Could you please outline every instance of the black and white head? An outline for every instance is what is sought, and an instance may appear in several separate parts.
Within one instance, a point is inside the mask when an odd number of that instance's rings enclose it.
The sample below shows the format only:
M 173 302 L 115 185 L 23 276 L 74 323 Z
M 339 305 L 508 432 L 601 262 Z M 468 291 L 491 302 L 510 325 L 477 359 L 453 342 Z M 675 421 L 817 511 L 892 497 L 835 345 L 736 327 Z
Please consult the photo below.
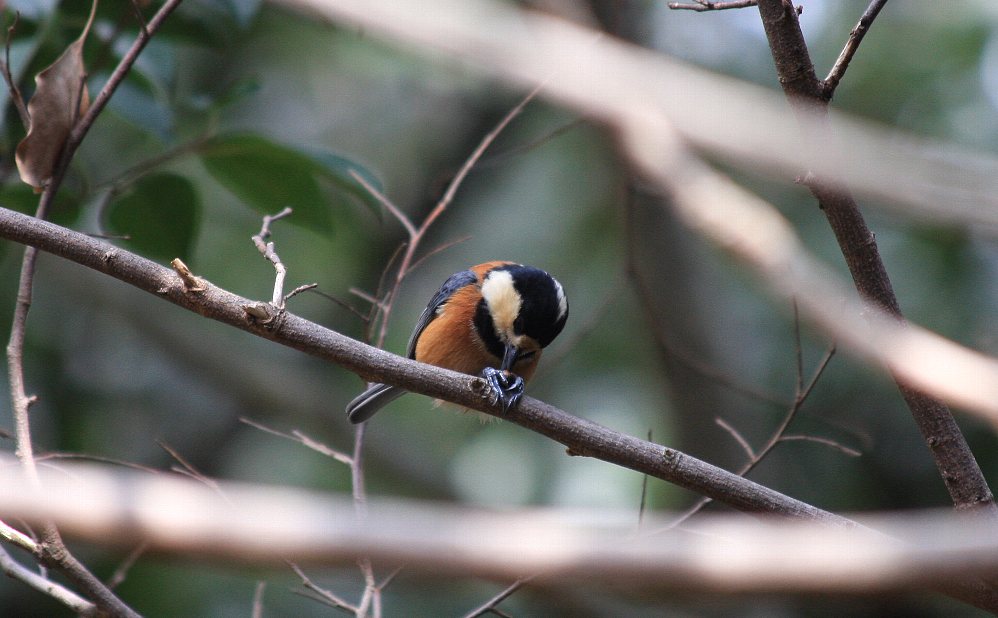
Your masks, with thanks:
M 559 282 L 545 271 L 529 266 L 514 264 L 505 264 L 492 269 L 486 274 L 481 285 L 482 298 L 476 311 L 475 326 L 490 353 L 502 360 L 501 370 L 509 370 L 517 360 L 527 360 L 551 343 L 563 330 L 568 316 L 569 308 L 563 288 Z

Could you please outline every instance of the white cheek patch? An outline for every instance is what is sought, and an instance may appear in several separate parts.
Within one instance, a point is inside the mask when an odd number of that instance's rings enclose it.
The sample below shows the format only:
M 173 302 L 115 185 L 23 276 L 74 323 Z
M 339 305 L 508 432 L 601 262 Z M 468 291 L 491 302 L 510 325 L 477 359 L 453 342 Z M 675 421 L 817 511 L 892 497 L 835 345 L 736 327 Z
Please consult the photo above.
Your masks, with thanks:
M 481 291 L 493 319 L 497 334 L 502 341 L 508 342 L 514 337 L 513 324 L 519 313 L 521 305 L 521 299 L 515 288 L 512 276 L 508 271 L 494 270 L 488 274 L 483 283 Z
M 567 299 L 564 293 L 564 291 L 560 283 L 552 277 L 552 280 L 555 286 L 558 303 L 559 307 L 558 318 L 560 320 L 566 316 L 568 310 Z

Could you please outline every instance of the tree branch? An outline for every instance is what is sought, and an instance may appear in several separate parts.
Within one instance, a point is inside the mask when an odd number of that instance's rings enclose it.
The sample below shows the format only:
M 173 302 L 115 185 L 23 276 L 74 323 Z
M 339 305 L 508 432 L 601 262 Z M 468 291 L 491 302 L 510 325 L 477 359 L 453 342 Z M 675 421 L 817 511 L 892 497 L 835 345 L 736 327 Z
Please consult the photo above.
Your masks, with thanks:
M 998 511 L 990 488 L 953 416 L 946 405 L 916 388 L 901 376 L 895 374 L 895 381 L 928 446 L 956 508 L 979 510 L 998 521 Z M 827 103 L 822 84 L 817 78 L 795 11 L 790 3 L 783 0 L 760 0 L 758 5 L 781 85 L 796 114 L 804 119 L 813 148 L 819 149 L 831 141 L 826 124 Z M 831 183 L 809 174 L 804 181 L 817 200 L 833 231 L 857 289 L 863 297 L 875 303 L 903 324 L 903 317 L 875 239 L 850 191 L 840 184 Z
M 865 35 L 888 0 L 873 0 L 861 17 L 858 23 L 851 32 L 844 47 L 826 78 L 822 81 L 822 96 L 824 100 L 830 101 L 835 91 Z
M 96 542 L 130 547 L 145 541 L 151 551 L 226 560 L 236 564 L 276 564 L 346 565 L 361 553 L 391 564 L 407 563 L 439 572 L 516 578 L 522 572 L 542 572 L 532 583 L 560 580 L 617 583 L 657 590 L 674 589 L 709 591 L 774 591 L 859 593 L 930 586 L 998 568 L 998 536 L 983 534 L 987 523 L 950 512 L 911 513 L 862 517 L 858 525 L 845 527 L 808 521 L 721 515 L 704 516 L 688 529 L 650 535 L 635 534 L 633 513 L 601 510 L 541 509 L 491 511 L 475 507 L 456 507 L 409 500 L 371 500 L 369 518 L 357 520 L 351 497 L 288 488 L 220 481 L 221 494 L 195 480 L 170 475 L 153 475 L 94 464 L 66 464 L 63 470 L 41 470 L 48 492 L 33 492 L 16 466 L 0 465 L 0 512 L 36 521 L 53 516 L 68 533 Z M 649 516 L 654 527 L 665 523 L 664 517 Z
M 257 303 L 205 282 L 201 291 L 190 291 L 175 272 L 156 263 L 96 239 L 26 215 L 0 208 L 0 236 L 32 245 L 111 276 L 196 313 L 342 366 L 366 379 L 400 386 L 408 390 L 491 414 L 500 414 L 500 409 L 488 406 L 488 390 L 483 379 L 423 364 L 377 349 L 288 313 L 265 326 L 249 316 L 244 309 Z M 574 454 L 602 459 L 676 484 L 742 510 L 780 514 L 848 524 L 846 520 L 742 478 L 673 449 L 628 436 L 570 414 L 527 396 L 517 408 L 503 418 L 563 443 Z

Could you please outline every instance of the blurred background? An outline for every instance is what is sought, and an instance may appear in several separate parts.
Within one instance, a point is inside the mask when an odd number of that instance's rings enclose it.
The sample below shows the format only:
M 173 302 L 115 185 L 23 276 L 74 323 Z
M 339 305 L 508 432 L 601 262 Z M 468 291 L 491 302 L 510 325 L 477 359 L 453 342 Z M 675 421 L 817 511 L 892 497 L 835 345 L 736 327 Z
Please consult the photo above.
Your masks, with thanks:
M 250 242 L 265 215 L 291 204 L 297 212 L 271 228 L 291 287 L 310 282 L 340 303 L 310 292 L 293 298 L 290 311 L 356 338 L 368 336 L 363 318 L 371 306 L 355 290 L 374 295 L 406 233 L 346 172 L 357 168 L 416 222 L 421 222 L 480 139 L 525 95 L 451 59 L 406 53 L 359 31 L 328 25 L 252 0 L 188 0 L 151 44 L 76 156 L 52 220 L 87 233 L 130 237 L 113 241 L 164 264 L 180 255 L 195 273 L 234 293 L 269 301 L 275 272 Z M 793 307 L 770 299 L 754 277 L 667 216 L 657 195 L 632 177 L 606 131 L 540 99 L 531 102 L 487 152 L 423 242 L 417 257 L 428 256 L 404 282 L 389 325 L 386 349 L 402 354 L 415 318 L 442 281 L 458 269 L 496 258 L 540 266 L 564 283 L 572 311 L 565 333 L 548 349 L 528 394 L 627 434 L 654 439 L 731 470 L 745 463 L 746 453 L 718 418 L 758 449 L 776 428 L 794 400 L 799 352 L 807 383 L 832 342 L 795 321 Z M 87 269 L 42 254 L 29 322 L 25 372 L 29 391 L 40 396 L 32 417 L 36 450 L 128 461 L 165 470 L 175 463 L 164 444 L 211 477 L 349 492 L 350 470 L 326 457 L 241 422 L 242 417 L 284 432 L 297 429 L 337 450 L 351 451 L 354 433 L 342 410 L 364 383 L 344 370 L 196 316 Z M 369 422 L 365 445 L 368 493 L 504 508 L 538 505 L 631 508 L 638 519 L 642 476 L 599 461 L 565 456 L 563 447 L 509 423 L 489 423 L 410 394 Z M 832 101 L 835 108 L 911 133 L 993 153 L 998 143 L 998 9 L 983 0 L 951 5 L 915 0 L 886 5 Z M 887 376 L 839 352 L 828 365 L 788 432 L 828 440 L 782 442 L 750 475 L 754 480 L 812 504 L 836 512 L 947 506 L 948 496 L 911 417 Z M 994 240 L 967 229 L 912 223 L 865 208 L 903 309 L 910 319 L 977 350 L 998 354 L 998 253 Z M 718 73 L 779 89 L 757 9 L 702 13 L 669 10 L 663 1 L 538 2 L 531 8 L 557 12 Z M 521 590 L 501 605 L 513 616 L 806 615 L 972 615 L 967 607 L 932 594 L 866 598 L 664 596 L 623 590 L 563 587 Z M 138 612 L 161 616 L 247 616 L 257 580 L 266 580 L 265 615 L 329 615 L 337 612 L 293 593 L 300 583 L 289 570 L 192 562 L 181 557 L 142 556 L 117 590 Z M 10 40 L 11 74 L 28 96 L 34 74 L 52 62 L 83 28 L 88 3 L 7 0 L 4 26 L 21 14 Z M 511 582 L 445 579 L 404 569 L 384 593 L 386 616 L 462 616 Z M 773 178 L 730 169 L 735 178 L 780 208 L 813 252 L 848 277 L 831 233 L 813 198 L 790 178 Z M 801 21 L 819 76 L 826 75 L 867 1 L 803 2 Z M 95 94 L 135 34 L 135 19 L 129 1 L 102 1 L 86 50 L 90 92 Z M 0 205 L 32 213 L 38 198 L 18 179 L 12 152 L 25 133 L 7 96 L 0 134 Z M 1 580 L 0 605 L 6 616 L 59 616 L 63 607 L 15 582 Z M 23 247 L 0 242 L 0 324 L 10 324 Z M 995 433 L 981 422 L 958 416 L 986 476 L 998 480 Z M 647 483 L 647 510 L 682 511 L 698 497 L 658 481 Z M 364 590 L 357 568 L 310 571 L 311 578 L 350 599 Z M 126 556 L 94 547 L 70 545 L 98 575 L 108 576 Z M 4 380 L 0 429 L 13 429 Z

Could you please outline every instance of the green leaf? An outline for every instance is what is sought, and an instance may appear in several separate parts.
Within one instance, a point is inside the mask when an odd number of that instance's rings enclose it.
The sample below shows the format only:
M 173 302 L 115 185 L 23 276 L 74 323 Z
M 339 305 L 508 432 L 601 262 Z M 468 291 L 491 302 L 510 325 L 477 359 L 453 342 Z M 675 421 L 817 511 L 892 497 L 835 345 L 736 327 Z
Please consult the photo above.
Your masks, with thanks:
M 200 206 L 198 195 L 191 182 L 178 175 L 162 173 L 143 177 L 132 186 L 130 191 L 111 203 L 107 212 L 109 228 L 115 233 L 129 236 L 125 243 L 146 256 L 167 261 L 177 257 L 189 259 L 199 224 Z
M 352 176 L 351 172 L 355 172 L 380 192 L 384 191 L 380 180 L 369 170 L 353 161 L 342 156 L 326 150 L 313 149 L 306 152 L 318 166 L 318 170 L 323 178 L 331 182 L 338 191 L 353 196 L 374 211 L 379 212 L 380 205 L 377 199 L 362 185 Z
M 25 184 L 18 182 L 0 188 L 0 206 L 26 214 L 34 216 L 36 212 L 41 195 Z M 58 192 L 48 215 L 47 219 L 54 223 L 68 227 L 76 223 L 81 211 L 81 205 L 78 196 L 72 195 L 65 189 Z
M 218 136 L 201 149 L 201 158 L 209 173 L 219 182 L 253 209 L 263 214 L 274 214 L 285 207 L 291 207 L 295 213 L 287 221 L 313 230 L 326 236 L 332 232 L 332 218 L 319 184 L 316 179 L 316 165 L 308 156 L 260 136 L 248 134 Z

